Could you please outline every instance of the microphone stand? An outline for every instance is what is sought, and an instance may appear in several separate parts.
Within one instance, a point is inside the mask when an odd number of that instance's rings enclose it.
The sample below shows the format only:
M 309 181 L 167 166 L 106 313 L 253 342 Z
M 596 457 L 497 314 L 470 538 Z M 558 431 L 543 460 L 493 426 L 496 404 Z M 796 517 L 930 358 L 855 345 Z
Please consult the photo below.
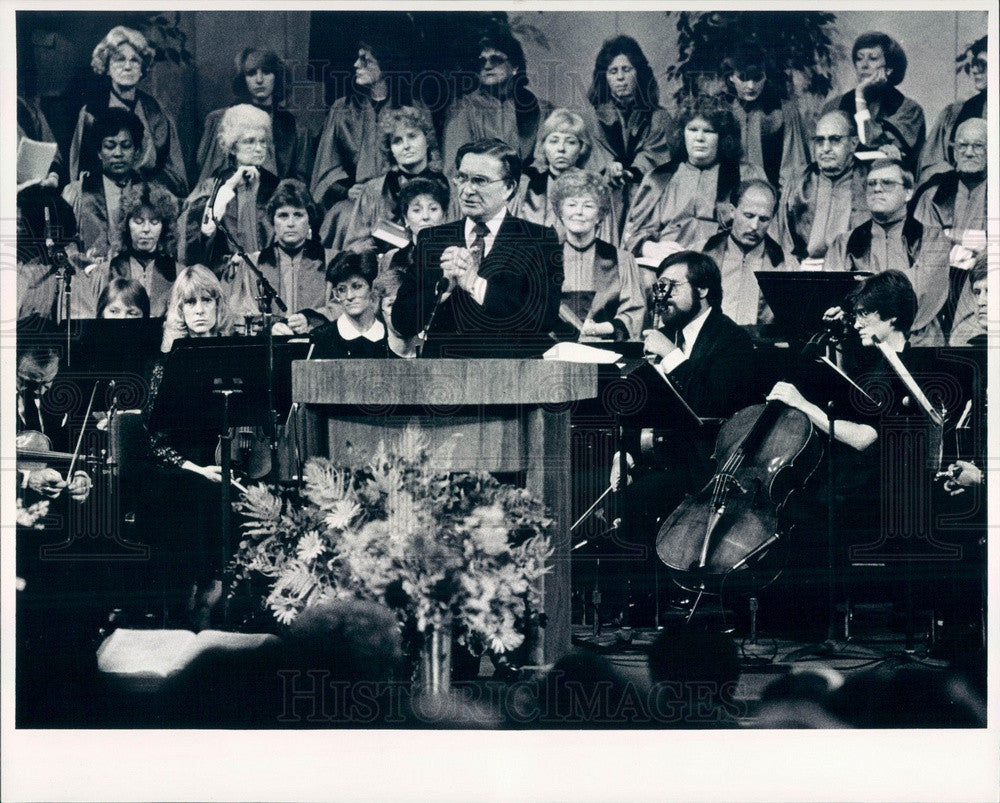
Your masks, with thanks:
M 278 308 L 281 313 L 287 313 L 287 306 L 263 273 L 251 259 L 229 231 L 222 220 L 215 220 L 218 230 L 222 232 L 238 257 L 247 265 L 256 278 L 258 291 L 257 304 L 264 322 L 267 347 L 266 381 L 267 389 L 267 420 L 265 430 L 270 442 L 271 464 L 269 475 L 272 481 L 276 481 L 278 472 L 277 445 L 277 412 L 275 408 L 274 379 L 274 342 L 272 328 L 273 319 L 272 304 Z
M 416 347 L 416 358 L 422 357 L 424 347 L 426 343 L 432 323 L 439 307 L 448 288 L 448 282 L 446 278 L 442 276 L 435 285 L 435 300 L 430 314 L 424 327 L 418 336 Z
M 43 208 L 44 213 L 45 241 L 44 239 L 45 255 L 49 265 L 58 278 L 60 289 L 57 296 L 56 322 L 61 325 L 65 322 L 66 330 L 66 364 L 68 368 L 71 364 L 71 318 L 72 278 L 77 271 L 70 262 L 63 246 L 56 246 L 53 234 L 49 208 L 47 204 Z

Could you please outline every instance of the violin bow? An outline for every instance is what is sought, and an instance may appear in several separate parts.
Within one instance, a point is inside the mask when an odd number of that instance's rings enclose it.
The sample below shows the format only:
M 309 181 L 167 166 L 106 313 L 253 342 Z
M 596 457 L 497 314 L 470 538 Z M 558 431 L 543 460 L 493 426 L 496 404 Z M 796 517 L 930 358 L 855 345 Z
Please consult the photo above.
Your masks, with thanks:
M 85 416 L 84 422 L 78 437 L 77 441 L 66 476 L 68 483 L 73 474 L 80 451 L 82 445 L 82 441 L 87 427 L 99 382 L 95 382 L 92 391 Z

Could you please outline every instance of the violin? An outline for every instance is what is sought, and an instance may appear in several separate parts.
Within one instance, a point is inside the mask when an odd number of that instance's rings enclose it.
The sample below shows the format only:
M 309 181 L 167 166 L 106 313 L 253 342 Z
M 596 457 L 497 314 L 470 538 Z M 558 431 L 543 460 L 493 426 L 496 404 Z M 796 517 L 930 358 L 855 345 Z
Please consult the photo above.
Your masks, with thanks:
M 233 468 L 250 479 L 257 480 L 264 478 L 271 472 L 272 464 L 270 442 L 261 427 L 238 427 L 230 429 L 230 455 Z M 222 464 L 222 444 L 221 439 L 216 448 L 215 457 L 216 464 Z
M 51 463 L 67 462 L 72 464 L 75 460 L 93 465 L 97 465 L 103 462 L 104 458 L 86 455 L 79 456 L 72 453 L 55 451 L 51 447 L 51 440 L 44 434 L 35 430 L 24 430 L 16 435 L 16 455 L 18 468 L 27 471 L 35 471 L 44 469 Z

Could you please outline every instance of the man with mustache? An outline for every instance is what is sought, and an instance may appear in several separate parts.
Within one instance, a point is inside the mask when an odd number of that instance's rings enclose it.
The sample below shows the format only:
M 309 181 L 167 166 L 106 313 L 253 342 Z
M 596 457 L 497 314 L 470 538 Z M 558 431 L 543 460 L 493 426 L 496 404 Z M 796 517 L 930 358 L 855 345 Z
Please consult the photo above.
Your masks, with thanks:
M 750 336 L 723 312 L 723 281 L 719 268 L 711 257 L 695 251 L 680 251 L 662 260 L 657 281 L 667 298 L 662 310 L 663 328 L 644 331 L 644 350 L 656 371 L 666 378 L 699 417 L 726 418 L 762 397 L 762 388 L 757 387 L 753 344 Z M 658 562 L 653 545 L 659 523 L 679 504 L 685 494 L 699 491 L 712 476 L 712 456 L 717 428 L 705 425 L 695 430 L 667 429 L 662 443 L 664 459 L 662 466 L 638 474 L 626 490 L 622 505 L 621 539 L 635 549 L 645 550 L 645 558 L 618 562 L 639 599 L 632 602 L 642 605 L 653 591 L 654 566 Z M 624 576 L 619 583 L 603 583 L 609 595 L 626 587 Z M 611 483 L 617 485 L 619 468 L 616 462 L 611 472 Z M 613 609 L 617 600 L 609 596 L 607 600 Z M 662 421 L 657 426 L 668 428 L 672 422 Z
M 814 160 L 783 190 L 777 213 L 774 237 L 782 246 L 786 254 L 798 261 L 803 269 L 820 270 L 829 247 L 837 236 L 851 230 L 868 218 L 865 190 L 866 166 L 853 157 L 859 143 L 853 124 L 846 112 L 838 109 L 826 113 L 818 120 L 812 141 Z
M 767 182 L 760 179 L 752 179 L 741 184 L 737 191 L 731 227 L 720 231 L 706 242 L 703 252 L 714 259 L 721 269 L 722 279 L 722 312 L 739 325 L 767 324 L 773 320 L 773 315 L 762 296 L 754 272 L 760 270 L 780 270 L 786 266 L 785 255 L 780 245 L 766 233 L 773 218 L 777 201 L 776 190 Z

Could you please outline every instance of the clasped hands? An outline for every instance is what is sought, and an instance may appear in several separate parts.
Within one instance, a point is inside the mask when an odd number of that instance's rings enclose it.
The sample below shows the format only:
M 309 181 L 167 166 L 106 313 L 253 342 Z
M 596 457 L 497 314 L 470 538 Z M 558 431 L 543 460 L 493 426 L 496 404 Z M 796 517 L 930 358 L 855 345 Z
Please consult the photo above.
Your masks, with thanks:
M 448 288 L 446 292 L 450 293 L 457 286 L 471 294 L 476 281 L 479 277 L 477 261 L 472 251 L 467 248 L 456 246 L 450 246 L 444 250 L 441 256 L 440 263 L 445 278 L 448 282 Z

